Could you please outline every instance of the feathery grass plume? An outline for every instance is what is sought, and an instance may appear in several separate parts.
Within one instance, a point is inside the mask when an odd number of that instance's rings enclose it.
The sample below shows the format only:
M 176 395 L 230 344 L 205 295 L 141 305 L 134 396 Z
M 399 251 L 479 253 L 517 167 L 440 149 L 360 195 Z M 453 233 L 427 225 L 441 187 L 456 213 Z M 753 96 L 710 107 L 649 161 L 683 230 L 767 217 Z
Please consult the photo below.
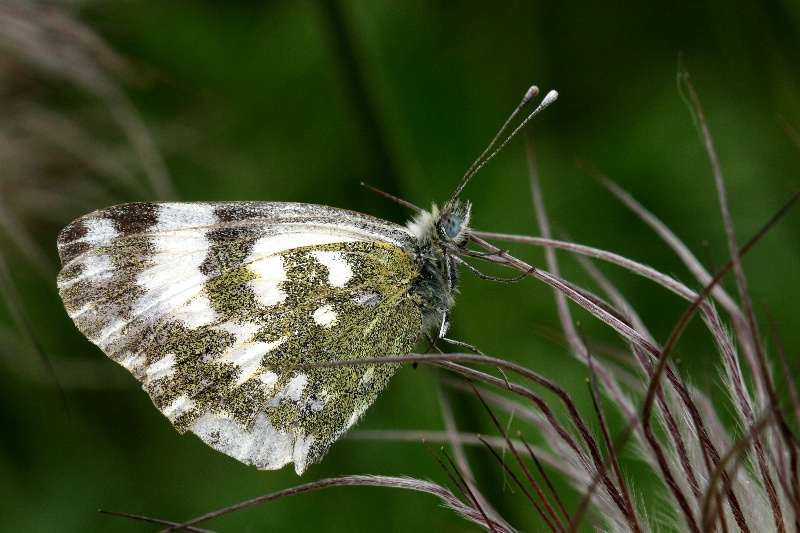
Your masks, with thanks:
M 797 428 L 797 411 L 789 413 L 793 419 L 790 424 L 778 394 L 771 363 L 766 359 L 740 259 L 795 201 L 796 197 L 755 237 L 740 249 L 729 213 L 721 170 L 691 80 L 683 76 L 712 165 L 732 259 L 715 277 L 707 273 L 678 238 L 631 197 L 600 175 L 598 179 L 653 229 L 676 253 L 706 289 L 697 293 L 684 284 L 654 270 L 608 252 L 552 240 L 536 175 L 532 174 L 533 188 L 543 239 L 475 233 L 481 237 L 546 246 L 549 274 L 542 277 L 554 286 L 563 328 L 573 354 L 589 368 L 592 392 L 600 391 L 606 398 L 605 407 L 613 405 L 629 423 L 621 433 L 611 438 L 600 398 L 594 397 L 607 452 L 601 458 L 596 438 L 585 433 L 578 415 L 571 414 L 579 436 L 577 443 L 566 435 L 574 432 L 542 420 L 534 422 L 545 434 L 555 456 L 566 460 L 558 467 L 585 497 L 571 517 L 568 530 L 574 530 L 589 509 L 603 517 L 596 527 L 611 531 L 647 531 L 651 529 L 677 531 L 784 531 L 796 527 L 798 514 L 797 443 L 791 426 Z M 625 298 L 587 261 L 589 257 L 614 263 L 647 278 L 687 300 L 689 307 L 666 342 L 659 346 Z M 669 356 L 694 313 L 700 313 L 717 346 L 723 389 L 729 396 L 737 419 L 732 430 L 725 427 L 711 398 L 681 378 Z M 572 320 L 566 298 L 579 303 L 626 338 L 630 347 L 630 360 L 639 366 L 635 372 L 645 387 L 638 389 L 622 385 L 631 381 L 624 371 L 593 357 Z M 637 506 L 631 500 L 637 496 L 617 464 L 618 453 L 628 441 L 663 483 L 661 490 L 642 493 Z M 581 255 L 580 263 L 603 290 L 609 304 L 558 279 L 558 263 L 552 250 L 559 248 Z M 488 405 L 517 417 L 527 409 L 524 403 L 494 400 Z M 736 278 L 739 303 L 722 289 L 718 282 L 732 269 Z M 522 271 L 530 267 L 513 258 L 507 262 Z M 653 516 L 652 501 L 660 498 L 662 510 Z M 786 383 L 794 398 L 793 382 Z M 716 304 L 725 312 L 721 317 Z
M 798 523 L 797 443 L 778 396 L 771 363 L 766 358 L 741 264 L 741 256 L 763 235 L 763 231 L 740 249 L 727 204 L 722 174 L 699 103 L 688 75 L 683 76 L 712 165 L 732 259 L 716 276 L 709 275 L 676 236 L 631 197 L 600 175 L 598 179 L 653 229 L 672 248 L 705 288 L 700 294 L 662 273 L 607 252 L 552 240 L 536 175 L 531 178 L 543 239 L 485 234 L 481 237 L 543 245 L 547 251 L 548 270 L 554 277 L 558 275 L 558 263 L 552 249 L 561 248 L 582 256 L 581 262 L 611 303 L 572 288 L 561 280 L 553 279 L 562 324 L 574 356 L 586 364 L 592 377 L 592 391 L 600 390 L 628 422 L 628 427 L 611 441 L 599 397 L 597 414 L 608 452 L 601 461 L 594 440 L 580 431 L 581 447 L 575 447 L 558 429 L 554 432 L 541 422 L 536 424 L 555 438 L 546 439 L 568 466 L 564 469 L 585 497 L 570 521 L 570 530 L 576 528 L 584 512 L 591 507 L 604 517 L 600 528 L 612 531 L 646 531 L 652 528 L 682 531 L 786 531 Z M 713 402 L 705 393 L 684 382 L 670 360 L 670 353 L 694 313 L 700 313 L 719 350 L 723 390 L 727 392 L 737 420 L 732 430 L 724 426 Z M 618 264 L 674 292 L 690 304 L 663 347 L 658 344 L 623 296 L 587 261 L 589 257 Z M 637 373 L 645 387 L 636 395 L 622 385 L 630 381 L 622 372 L 593 357 L 571 320 L 566 298 L 573 299 L 622 334 L 630 344 L 630 359 L 638 364 Z M 631 504 L 631 490 L 617 463 L 618 452 L 630 440 L 638 454 L 663 481 L 662 491 L 643 494 L 637 507 Z M 723 276 L 732 269 L 736 277 L 739 304 L 718 285 Z M 519 416 L 525 405 L 494 402 L 493 407 Z M 655 496 L 664 502 L 658 515 L 648 518 L 647 511 Z M 786 208 L 764 228 L 765 232 L 785 212 Z M 528 268 L 524 263 L 513 265 L 520 270 Z M 724 317 L 715 309 L 718 304 L 724 311 Z M 797 411 L 791 424 L 797 428 Z M 794 396 L 792 381 L 787 385 Z

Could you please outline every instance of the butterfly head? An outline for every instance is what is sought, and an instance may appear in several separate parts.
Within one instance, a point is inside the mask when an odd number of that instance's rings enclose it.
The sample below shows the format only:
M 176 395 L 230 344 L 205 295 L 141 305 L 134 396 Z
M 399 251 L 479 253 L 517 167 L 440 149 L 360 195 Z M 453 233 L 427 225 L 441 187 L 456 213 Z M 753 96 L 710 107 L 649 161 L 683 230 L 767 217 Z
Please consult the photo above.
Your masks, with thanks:
M 441 206 L 434 204 L 430 211 L 421 211 L 406 225 L 423 248 L 434 246 L 449 249 L 462 246 L 467 242 L 470 230 L 469 225 L 471 213 L 471 203 L 456 200 L 451 200 Z
M 466 243 L 468 239 L 470 229 L 469 224 L 471 212 L 471 205 L 469 202 L 451 201 L 443 205 L 438 214 L 437 232 L 440 239 L 445 242 L 448 242 L 460 247 Z

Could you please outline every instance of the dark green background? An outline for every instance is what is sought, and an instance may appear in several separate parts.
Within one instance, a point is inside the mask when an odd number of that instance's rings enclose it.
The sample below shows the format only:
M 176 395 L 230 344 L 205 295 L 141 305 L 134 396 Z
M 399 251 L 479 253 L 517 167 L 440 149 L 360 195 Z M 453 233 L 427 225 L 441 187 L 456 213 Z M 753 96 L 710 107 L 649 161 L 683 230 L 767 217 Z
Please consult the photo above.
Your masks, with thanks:
M 354 209 L 401 222 L 405 212 L 359 186 L 361 180 L 422 206 L 445 200 L 530 85 L 559 90 L 560 100 L 526 128 L 535 143 L 549 214 L 575 241 L 619 252 L 698 286 L 667 248 L 574 164 L 579 157 L 610 175 L 666 222 L 708 266 L 727 261 L 724 233 L 707 156 L 675 81 L 682 64 L 692 73 L 722 163 L 741 243 L 757 231 L 797 189 L 800 178 L 800 153 L 775 119 L 779 115 L 800 129 L 800 10 L 796 2 L 362 2 L 125 1 L 90 4 L 77 13 L 137 68 L 123 83 L 163 155 L 178 198 L 186 200 L 273 200 L 311 202 Z M 98 507 L 178 521 L 307 480 L 347 474 L 410 475 L 448 482 L 421 443 L 346 440 L 336 444 L 324 461 L 298 479 L 291 468 L 260 473 L 206 447 L 192 435 L 179 436 L 129 375 L 78 334 L 61 306 L 53 279 L 38 275 L 5 238 L 5 258 L 31 324 L 62 385 L 60 391 L 5 308 L 0 376 L 0 529 L 6 531 L 150 530 L 150 526 L 97 513 Z M 584 406 L 586 371 L 546 336 L 558 325 L 550 290 L 533 279 L 511 285 L 489 283 L 465 273 L 452 335 L 495 356 L 517 360 L 572 389 Z M 465 530 L 472 527 L 429 496 L 390 489 L 347 487 L 298 496 L 245 511 L 206 525 L 223 531 L 279 531 Z M 800 269 L 800 214 L 795 209 L 744 261 L 766 339 L 765 307 L 770 308 L 794 369 L 800 356 L 800 330 L 797 323 Z M 475 228 L 537 235 L 522 138 L 517 138 L 477 176 L 462 195 L 474 202 Z M 442 430 L 432 368 L 402 369 L 358 429 Z M 6 198 L 56 268 L 55 238 L 60 227 L 93 208 L 155 197 L 98 181 L 94 195 L 44 214 Z M 602 267 L 663 342 L 685 306 L 675 297 L 617 268 Z M 514 526 L 534 532 L 541 526 L 521 496 L 509 490 L 494 460 L 481 451 L 473 455 L 483 488 Z M 702 327 L 695 325 L 676 351 L 690 380 L 711 387 L 717 382 L 717 354 Z M 464 429 L 492 433 L 486 415 L 463 395 L 451 396 Z M 589 336 L 609 340 L 616 337 L 583 312 L 577 314 Z M 62 105 L 80 114 L 81 91 L 65 85 Z M 516 255 L 542 266 L 540 250 L 513 247 Z M 567 260 L 564 276 L 592 287 L 580 270 Z M 50 81 L 51 94 L 60 95 L 58 81 Z

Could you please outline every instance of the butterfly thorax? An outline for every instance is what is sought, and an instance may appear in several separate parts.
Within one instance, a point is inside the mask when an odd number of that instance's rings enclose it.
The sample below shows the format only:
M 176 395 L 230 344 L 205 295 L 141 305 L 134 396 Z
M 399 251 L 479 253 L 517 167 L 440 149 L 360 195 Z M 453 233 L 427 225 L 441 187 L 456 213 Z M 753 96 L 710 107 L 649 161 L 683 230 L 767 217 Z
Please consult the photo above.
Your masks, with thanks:
M 468 239 L 471 204 L 451 200 L 440 208 L 434 204 L 430 212 L 422 211 L 410 221 L 407 226 L 414 235 L 418 246 L 416 254 L 419 272 L 409 295 L 421 311 L 423 328 L 426 332 L 437 331 L 439 336 L 445 335 L 449 325 L 449 312 L 454 303 L 454 296 L 457 291 L 458 273 L 456 262 L 453 258 Z

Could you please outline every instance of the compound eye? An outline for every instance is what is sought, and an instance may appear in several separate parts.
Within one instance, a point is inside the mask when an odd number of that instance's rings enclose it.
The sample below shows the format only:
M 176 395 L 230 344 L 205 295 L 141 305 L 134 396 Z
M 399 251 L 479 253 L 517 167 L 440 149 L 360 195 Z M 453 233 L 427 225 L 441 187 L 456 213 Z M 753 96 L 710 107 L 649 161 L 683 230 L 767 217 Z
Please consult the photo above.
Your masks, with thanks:
M 463 225 L 463 221 L 460 217 L 456 217 L 453 213 L 443 213 L 441 217 L 441 221 L 440 223 L 442 231 L 448 239 L 455 239 L 459 234 Z

